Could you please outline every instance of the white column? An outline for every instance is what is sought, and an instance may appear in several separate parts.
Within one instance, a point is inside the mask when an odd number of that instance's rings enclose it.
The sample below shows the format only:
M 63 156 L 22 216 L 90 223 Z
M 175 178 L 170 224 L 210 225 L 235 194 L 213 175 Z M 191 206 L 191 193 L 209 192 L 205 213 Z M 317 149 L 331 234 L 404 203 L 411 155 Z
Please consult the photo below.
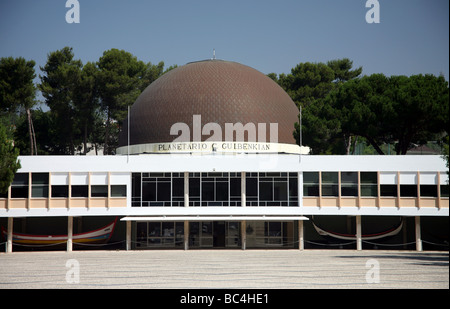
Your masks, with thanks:
M 189 174 L 190 173 L 186 172 L 184 174 L 184 205 L 185 207 L 189 207 Z
M 241 207 L 246 207 L 246 174 L 245 172 L 241 172 Z M 246 221 L 244 220 L 242 221 L 241 222 L 241 246 L 242 250 L 246 250 Z
M 241 172 L 241 207 L 246 207 L 246 174 L 245 172 Z
M 244 220 L 242 221 L 241 222 L 241 246 L 242 250 L 246 250 L 246 221 Z
M 7 235 L 7 248 L 6 252 L 8 253 L 12 253 L 13 233 L 13 217 L 8 217 Z
M 189 250 L 189 221 L 184 221 L 184 250 Z
M 361 217 L 362 216 L 358 215 L 356 217 L 356 230 L 357 246 L 357 250 L 362 250 L 362 234 L 361 221 Z
M 68 229 L 67 246 L 67 252 L 72 252 L 73 246 L 73 218 L 72 216 L 68 216 Z
M 416 216 L 415 219 L 415 225 L 416 243 L 416 251 L 421 251 L 423 250 L 422 246 L 421 233 L 421 227 L 420 216 Z
M 131 221 L 126 221 L 126 249 L 127 251 L 131 250 Z
M 189 207 L 189 174 L 190 173 L 186 172 L 184 174 L 184 207 Z M 184 221 L 184 250 L 188 250 L 189 248 L 189 221 Z
M 299 220 L 298 223 L 298 230 L 299 246 L 299 250 L 303 251 L 304 249 L 304 227 L 303 220 Z

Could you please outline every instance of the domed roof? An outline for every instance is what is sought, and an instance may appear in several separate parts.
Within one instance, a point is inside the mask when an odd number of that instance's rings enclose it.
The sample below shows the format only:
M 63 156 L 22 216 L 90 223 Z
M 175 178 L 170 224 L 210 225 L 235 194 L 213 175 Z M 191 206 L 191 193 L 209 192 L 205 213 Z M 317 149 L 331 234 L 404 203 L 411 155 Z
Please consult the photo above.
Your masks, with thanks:
M 185 123 L 190 129 L 190 141 L 193 141 L 193 115 L 201 115 L 201 127 L 208 123 L 218 123 L 223 131 L 221 140 L 225 142 L 225 123 L 235 124 L 240 123 L 244 124 L 253 123 L 258 131 L 258 123 L 266 123 L 266 142 L 270 139 L 270 123 L 278 123 L 278 143 L 295 144 L 295 140 L 293 136 L 294 123 L 298 121 L 298 109 L 287 93 L 276 83 L 264 74 L 252 68 L 238 63 L 213 59 L 190 63 L 172 70 L 163 75 L 147 87 L 138 98 L 131 108 L 130 115 L 130 145 L 134 145 L 171 142 L 178 136 L 170 135 L 170 128 L 176 123 Z M 119 147 L 127 146 L 128 128 L 126 120 L 119 141 Z M 201 135 L 201 141 L 208 139 L 211 135 Z M 258 136 L 265 133 L 257 132 Z

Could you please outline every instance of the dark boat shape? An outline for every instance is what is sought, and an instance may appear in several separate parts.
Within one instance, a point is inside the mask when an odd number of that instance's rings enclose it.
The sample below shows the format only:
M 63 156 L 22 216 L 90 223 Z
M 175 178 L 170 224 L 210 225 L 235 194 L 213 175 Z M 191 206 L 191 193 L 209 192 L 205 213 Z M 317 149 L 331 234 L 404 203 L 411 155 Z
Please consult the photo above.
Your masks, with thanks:
M 362 240 L 374 240 L 392 236 L 397 235 L 401 230 L 403 226 L 403 220 L 401 220 L 399 224 L 397 226 L 385 231 L 377 233 L 362 235 Z M 335 238 L 343 240 L 357 240 L 357 238 L 355 234 L 346 234 L 329 231 L 323 229 L 317 226 L 314 221 L 312 221 L 313 225 L 316 230 L 318 234 L 322 236 Z
M 106 243 L 111 237 L 115 228 L 118 218 L 116 218 L 113 222 L 101 228 L 91 231 L 83 233 L 73 234 L 72 240 L 74 244 L 91 244 Z M 35 235 L 19 233 L 13 233 L 13 243 L 19 244 L 36 245 L 48 245 L 66 243 L 68 239 L 68 235 Z M 7 230 L 2 226 L 2 233 L 6 240 L 7 236 Z

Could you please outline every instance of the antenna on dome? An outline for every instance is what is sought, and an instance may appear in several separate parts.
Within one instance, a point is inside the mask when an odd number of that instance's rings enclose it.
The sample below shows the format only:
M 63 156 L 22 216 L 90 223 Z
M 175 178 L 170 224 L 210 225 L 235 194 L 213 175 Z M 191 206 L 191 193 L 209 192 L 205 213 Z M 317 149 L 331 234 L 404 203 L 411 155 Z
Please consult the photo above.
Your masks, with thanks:
M 213 56 L 212 60 L 215 60 L 216 59 L 215 50 L 214 48 L 213 51 Z

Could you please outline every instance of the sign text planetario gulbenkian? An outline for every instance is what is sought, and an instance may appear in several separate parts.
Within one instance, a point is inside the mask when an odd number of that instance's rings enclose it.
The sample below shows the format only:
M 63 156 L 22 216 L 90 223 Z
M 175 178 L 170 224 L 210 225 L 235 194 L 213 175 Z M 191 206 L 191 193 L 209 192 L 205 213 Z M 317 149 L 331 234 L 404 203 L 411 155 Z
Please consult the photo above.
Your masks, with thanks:
M 269 142 L 267 142 L 266 135 L 266 123 L 248 123 L 244 125 L 241 123 L 225 123 L 225 138 L 223 141 L 222 128 L 219 124 L 210 122 L 201 127 L 201 115 L 193 115 L 192 137 L 190 128 L 187 124 L 179 122 L 172 125 L 170 129 L 170 135 L 176 136 L 172 142 L 143 144 L 124 146 L 117 149 L 117 154 L 159 153 L 262 153 L 284 153 L 309 154 L 309 147 L 300 147 L 294 144 L 284 144 L 278 143 L 278 123 L 269 123 Z M 202 136 L 209 136 L 206 140 L 202 141 Z

